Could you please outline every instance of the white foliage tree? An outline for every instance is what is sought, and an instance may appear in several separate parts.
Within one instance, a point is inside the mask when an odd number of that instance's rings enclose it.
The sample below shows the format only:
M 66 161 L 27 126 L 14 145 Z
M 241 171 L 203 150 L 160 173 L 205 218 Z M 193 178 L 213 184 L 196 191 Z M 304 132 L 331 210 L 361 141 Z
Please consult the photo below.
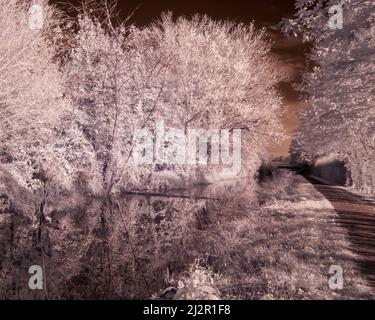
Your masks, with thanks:
M 80 132 L 71 125 L 72 109 L 67 99 L 63 98 L 63 89 L 60 72 L 53 61 L 55 53 L 51 45 L 54 40 L 51 36 L 58 38 L 61 31 L 58 27 L 59 23 L 57 12 L 44 1 L 37 2 L 42 10 L 40 28 L 34 28 L 32 17 L 33 11 L 29 8 L 34 2 L 11 0 L 0 2 L 0 148 L 1 170 L 11 172 L 17 183 L 25 187 L 29 187 L 33 190 L 41 188 L 40 181 L 32 178 L 38 173 L 44 172 L 52 182 L 66 189 L 71 188 L 74 179 L 79 168 L 91 166 L 89 147 L 80 136 Z
M 336 154 L 339 159 L 345 161 L 350 169 L 354 186 L 366 192 L 373 192 L 375 179 L 371 165 L 375 159 L 374 139 L 375 95 L 374 83 L 375 55 L 375 17 L 374 13 L 375 5 L 374 1 L 352 0 L 333 1 L 310 0 L 296 1 L 297 14 L 294 20 L 284 21 L 284 31 L 302 35 L 305 41 L 313 42 L 313 48 L 309 57 L 315 65 L 312 72 L 305 74 L 303 82 L 300 89 L 307 93 L 308 109 L 301 115 L 302 123 L 295 139 L 292 152 L 310 161 L 329 154 Z M 343 7 L 343 29 L 332 29 L 329 23 L 330 19 L 336 19 L 335 10 L 329 10 L 334 6 Z
M 195 16 L 190 20 L 179 18 L 174 22 L 171 14 L 165 14 L 160 21 L 141 31 L 134 29 L 132 35 L 137 51 L 145 52 L 145 64 L 152 66 L 151 59 L 161 59 L 169 62 L 165 66 L 166 85 L 160 104 L 157 109 L 158 116 L 166 120 L 168 126 L 184 129 L 194 128 L 215 129 L 242 129 L 244 161 L 248 162 L 250 174 L 254 173 L 260 156 L 270 142 L 282 138 L 283 132 L 280 121 L 280 98 L 274 85 L 283 78 L 270 54 L 270 44 L 264 40 L 264 31 L 256 32 L 253 25 L 245 26 L 227 22 L 216 22 L 206 17 Z
M 254 173 L 260 157 L 269 142 L 282 138 L 282 129 L 279 121 L 281 103 L 275 85 L 282 77 L 269 53 L 270 45 L 264 39 L 264 33 L 255 31 L 253 25 L 247 26 L 216 22 L 206 17 L 194 17 L 191 21 L 181 17 L 175 22 L 169 14 L 163 16 L 160 21 L 144 29 L 119 27 L 115 28 L 107 22 L 102 22 L 85 14 L 80 17 L 76 46 L 66 69 L 68 92 L 81 112 L 80 124 L 88 139 L 92 143 L 102 167 L 103 181 L 108 192 L 118 182 L 128 183 L 142 177 L 148 179 L 154 168 L 150 167 L 134 167 L 129 161 L 133 148 L 133 135 L 136 130 L 145 127 L 155 131 L 155 122 L 162 119 L 166 126 L 185 130 L 190 128 L 243 129 L 243 143 L 251 168 L 250 172 Z M 187 174 L 188 168 L 173 168 L 182 174 Z

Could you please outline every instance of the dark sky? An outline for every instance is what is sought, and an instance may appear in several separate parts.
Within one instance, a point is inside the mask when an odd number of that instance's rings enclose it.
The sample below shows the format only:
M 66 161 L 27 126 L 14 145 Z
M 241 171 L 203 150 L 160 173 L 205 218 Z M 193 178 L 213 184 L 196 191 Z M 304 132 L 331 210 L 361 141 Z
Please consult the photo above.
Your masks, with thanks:
M 161 12 L 169 10 L 173 12 L 177 15 L 191 15 L 197 13 L 206 14 L 216 19 L 231 19 L 243 22 L 248 22 L 255 20 L 259 26 L 271 23 L 277 23 L 283 15 L 292 14 L 294 10 L 293 1 L 285 0 L 264 0 L 260 1 L 254 0 L 241 1 L 237 0 L 228 1 L 224 0 L 190 0 L 186 1 L 166 0 L 129 0 L 125 1 L 119 1 L 119 6 L 123 14 L 125 15 L 137 8 L 134 21 L 140 24 L 146 24 L 159 16 Z
M 233 20 L 246 23 L 253 21 L 258 28 L 265 27 L 269 30 L 270 39 L 274 40 L 273 53 L 281 60 L 280 67 L 286 71 L 290 77 L 290 82 L 281 83 L 279 87 L 282 94 L 285 99 L 284 107 L 285 111 L 284 123 L 287 130 L 289 138 L 280 145 L 271 147 L 271 152 L 275 155 L 283 155 L 287 153 L 290 141 L 290 137 L 298 124 L 298 112 L 304 108 L 304 104 L 298 101 L 299 93 L 291 88 L 291 82 L 298 82 L 306 64 L 305 55 L 307 48 L 297 39 L 286 39 L 278 32 L 270 28 L 276 24 L 284 17 L 291 17 L 294 13 L 294 0 L 208 0 L 189 0 L 185 1 L 175 0 L 119 0 L 118 3 L 121 18 L 126 18 L 130 13 L 134 12 L 130 22 L 140 26 L 145 25 L 158 18 L 163 11 L 172 11 L 176 16 L 181 15 L 189 16 L 197 13 L 202 14 L 206 14 L 215 19 Z M 70 1 L 77 3 L 77 0 Z

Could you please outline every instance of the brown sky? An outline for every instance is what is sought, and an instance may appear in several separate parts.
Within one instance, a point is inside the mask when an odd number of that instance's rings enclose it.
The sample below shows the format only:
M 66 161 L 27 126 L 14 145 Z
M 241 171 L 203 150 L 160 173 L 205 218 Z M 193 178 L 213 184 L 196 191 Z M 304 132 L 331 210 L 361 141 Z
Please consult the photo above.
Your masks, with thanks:
M 292 89 L 291 83 L 299 81 L 301 73 L 304 69 L 306 63 L 305 54 L 307 47 L 301 44 L 298 39 L 286 39 L 278 32 L 270 28 L 278 23 L 283 17 L 291 17 L 294 12 L 294 0 L 190 0 L 186 1 L 172 0 L 118 0 L 118 6 L 121 11 L 120 17 L 125 18 L 135 10 L 130 22 L 140 26 L 147 24 L 151 21 L 158 18 L 163 11 L 171 11 L 176 15 L 183 15 L 187 16 L 198 13 L 208 15 L 215 19 L 224 19 L 247 23 L 254 21 L 257 28 L 266 27 L 272 40 L 274 40 L 273 53 L 278 57 L 281 62 L 280 67 L 286 70 L 290 78 L 289 82 L 281 83 L 279 87 L 284 99 L 284 109 L 285 111 L 284 122 L 289 137 L 282 143 L 271 147 L 272 154 L 276 156 L 287 154 L 290 142 L 290 138 L 293 132 L 298 125 L 298 112 L 304 108 L 304 104 L 298 101 L 299 93 Z M 80 0 L 72 0 L 64 2 L 76 2 Z

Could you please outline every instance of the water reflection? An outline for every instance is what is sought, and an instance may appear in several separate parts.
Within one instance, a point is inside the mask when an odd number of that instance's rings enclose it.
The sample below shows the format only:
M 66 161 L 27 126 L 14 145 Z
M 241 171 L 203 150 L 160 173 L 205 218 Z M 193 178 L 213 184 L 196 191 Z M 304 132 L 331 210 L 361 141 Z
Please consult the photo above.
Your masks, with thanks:
M 30 226 L 30 222 L 20 219 L 13 221 L 14 231 L 6 243 L 11 243 L 7 249 L 11 252 L 3 263 L 8 272 L 4 282 L 7 294 L 13 297 L 44 298 L 94 299 L 117 298 L 127 299 L 138 298 L 148 298 L 152 294 L 165 286 L 164 277 L 167 267 L 170 272 L 179 272 L 185 270 L 187 264 L 196 258 L 193 248 L 197 246 L 193 233 L 205 231 L 216 219 L 217 212 L 221 206 L 225 206 L 228 200 L 247 196 L 249 185 L 246 179 L 234 179 L 213 184 L 197 185 L 188 189 L 171 189 L 164 192 L 137 193 L 133 192 L 124 192 L 121 196 L 104 199 L 94 199 L 88 198 L 63 210 L 45 210 L 38 226 Z M 46 290 L 39 292 L 27 290 L 25 284 L 29 279 L 24 270 L 35 264 L 43 266 L 46 278 Z

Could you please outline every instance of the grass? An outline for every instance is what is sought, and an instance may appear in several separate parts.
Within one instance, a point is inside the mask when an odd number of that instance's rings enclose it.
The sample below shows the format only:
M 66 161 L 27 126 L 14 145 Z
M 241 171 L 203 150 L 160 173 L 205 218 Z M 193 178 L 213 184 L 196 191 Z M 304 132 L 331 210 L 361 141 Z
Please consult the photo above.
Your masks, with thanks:
M 371 291 L 361 275 L 355 262 L 356 256 L 347 249 L 350 247 L 345 230 L 335 223 L 335 213 L 329 202 L 301 177 L 286 171 L 280 171 L 274 174 L 274 178 L 262 183 L 258 192 L 259 206 L 243 201 L 221 206 L 217 215 L 218 219 L 207 231 L 195 233 L 196 246 L 192 248 L 197 256 L 206 257 L 206 266 L 212 269 L 219 277 L 215 284 L 220 290 L 222 299 L 366 299 L 371 297 Z M 330 265 L 340 265 L 344 272 L 344 290 L 331 290 L 328 285 Z

